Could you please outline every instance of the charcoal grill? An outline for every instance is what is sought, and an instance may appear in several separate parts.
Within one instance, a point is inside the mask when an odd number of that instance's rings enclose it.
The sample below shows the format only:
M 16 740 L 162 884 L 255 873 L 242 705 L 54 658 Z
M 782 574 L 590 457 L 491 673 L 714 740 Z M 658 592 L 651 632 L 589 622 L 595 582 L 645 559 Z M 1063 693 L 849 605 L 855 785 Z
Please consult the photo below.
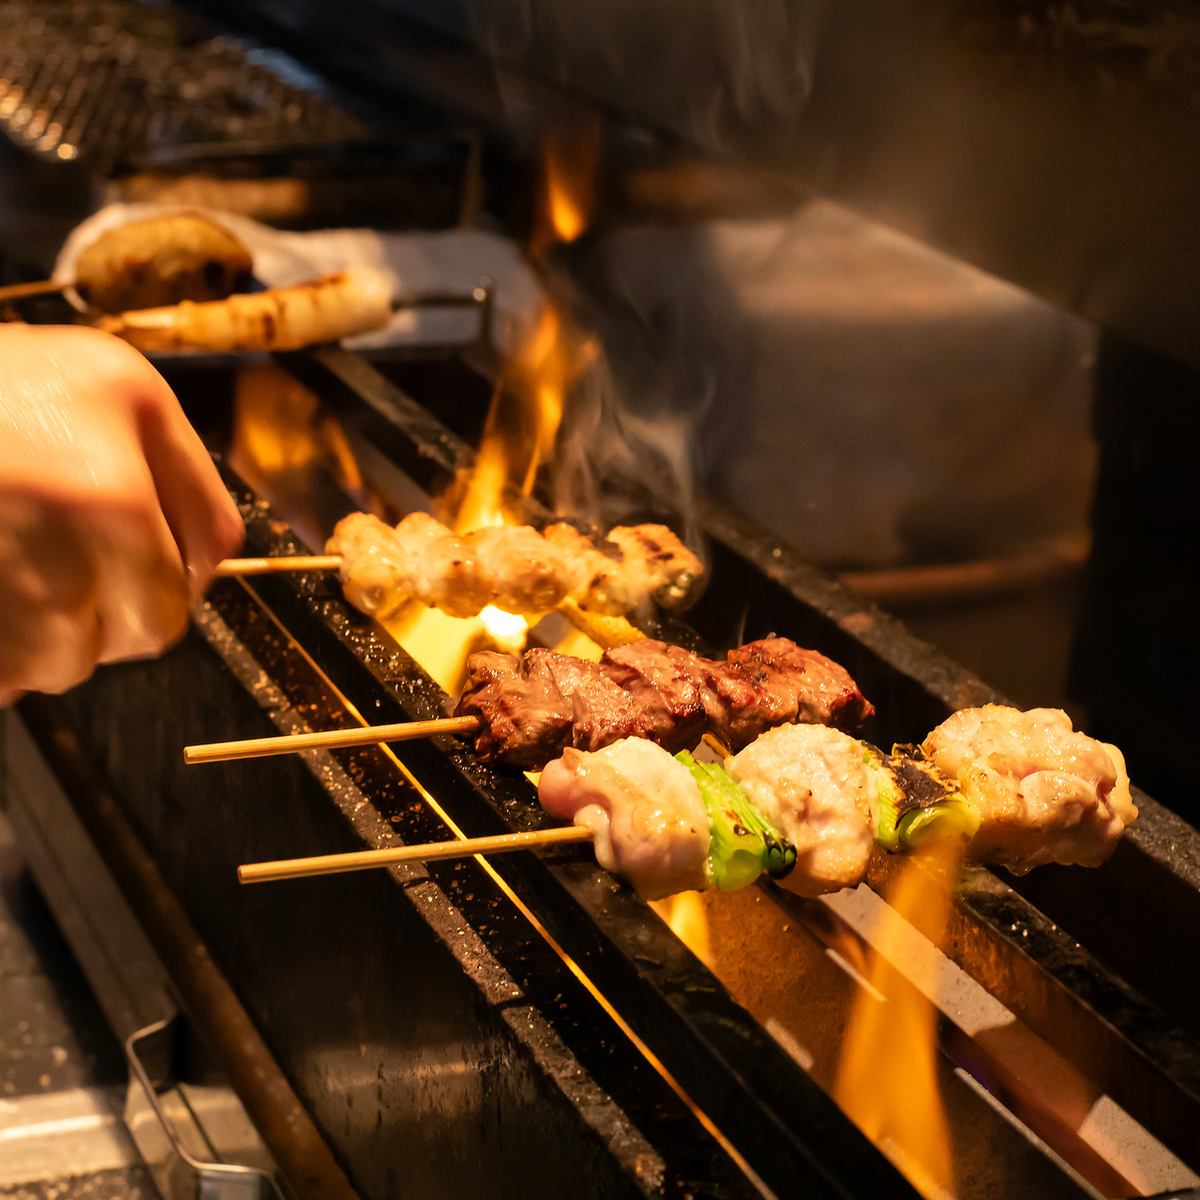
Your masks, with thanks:
M 652 910 L 576 848 L 239 889 L 235 866 L 251 861 L 543 827 L 545 820 L 523 775 L 484 767 L 455 739 L 186 769 L 179 753 L 185 743 L 443 715 L 449 698 L 385 632 L 347 606 L 333 578 L 283 576 L 215 584 L 182 645 L 158 662 L 110 667 L 67 697 L 23 702 L 9 771 L 31 761 L 52 763 L 65 805 L 96 842 L 125 849 L 108 860 L 166 962 L 186 961 L 160 918 L 165 905 L 201 944 L 224 1000 L 215 1008 L 195 980 L 170 984 L 227 1072 L 248 1079 L 229 1025 L 246 1030 L 276 1091 L 246 1100 L 278 1167 L 297 1194 L 322 1194 L 306 1179 L 277 1106 L 286 1095 L 359 1195 L 737 1196 L 917 1194 L 821 1087 L 854 983 L 827 953 L 862 941 L 854 910 L 766 890 L 709 905 L 719 954 L 709 970 Z M 1181 952 L 1200 918 L 1200 839 L 1167 811 L 1139 794 L 1140 816 L 1109 865 L 1096 872 L 1044 870 L 1014 884 L 979 868 L 969 875 L 952 919 L 948 958 L 1122 1114 L 1118 1127 L 1143 1129 L 1163 1179 L 1192 1181 L 1200 1150 L 1200 1047 L 1193 966 Z M 704 501 L 699 517 L 712 551 L 712 584 L 671 639 L 711 647 L 779 630 L 844 662 L 879 708 L 873 739 L 914 741 L 955 707 L 997 699 L 987 688 L 730 511 Z M 965 1195 L 1124 1195 L 1133 1187 L 1076 1129 L 1077 1122 L 957 1018 L 941 1024 L 942 1080 Z M 281 368 L 316 392 L 355 444 L 372 447 L 373 485 L 401 507 L 441 490 L 471 460 L 468 445 L 441 418 L 466 428 L 478 422 L 491 386 L 464 356 L 379 365 L 332 347 L 280 359 Z M 254 556 L 304 552 L 282 501 L 278 511 L 233 476 Z M 222 372 L 175 379 L 180 394 L 203 393 L 204 409 L 192 413 L 216 445 L 228 437 Z M 315 475 L 295 517 L 300 528 L 356 506 L 330 475 Z M 56 831 L 31 803 L 22 817 L 52 854 Z M 18 777 L 10 789 L 17 798 L 37 791 Z
M 215 584 L 181 645 L 160 661 L 108 668 L 65 698 L 28 698 L 5 726 L 7 795 L 25 850 L 114 1027 L 128 1040 L 132 1072 L 128 1117 L 165 1193 L 272 1196 L 693 1197 L 917 1195 L 903 1173 L 835 1105 L 828 1090 L 875 893 L 808 902 L 767 887 L 705 901 L 712 941 L 706 963 L 652 910 L 578 849 L 432 864 L 251 889 L 236 885 L 235 866 L 250 861 L 541 828 L 546 821 L 522 775 L 484 767 L 455 739 L 199 768 L 183 767 L 183 744 L 443 715 L 449 698 L 391 637 L 348 607 L 332 578 L 288 575 Z M 1142 794 L 1139 817 L 1109 864 L 1095 872 L 1044 867 L 1021 881 L 972 870 L 952 912 L 943 970 L 968 1000 L 943 1012 L 938 1032 L 940 1084 L 949 1114 L 961 1196 L 1193 1195 L 1200 1163 L 1200 1020 L 1189 940 L 1200 925 L 1200 836 Z M 984 685 L 727 508 L 701 498 L 697 516 L 711 555 L 711 583 L 695 608 L 660 632 L 690 646 L 717 648 L 775 631 L 826 652 L 848 668 L 878 708 L 873 741 L 914 741 L 955 708 L 999 698 Z M 277 360 L 339 422 L 378 495 L 400 510 L 424 503 L 470 464 L 496 367 L 478 346 L 380 362 L 329 347 Z M 154 154 L 177 162 L 228 154 L 250 133 L 283 159 L 296 138 L 352 144 L 361 130 L 306 93 L 294 130 L 287 126 L 289 78 L 275 78 L 261 128 L 202 128 L 160 103 Z M 249 485 L 224 465 L 247 521 L 248 555 L 303 553 L 357 500 L 329 472 L 313 471 L 301 496 Z M 217 452 L 227 449 L 237 366 L 163 365 Z M 91 129 L 99 165 L 144 154 L 152 125 L 125 128 L 119 146 L 100 119 Z M 36 80 L 13 41 L 6 77 L 28 91 Z M 118 23 L 135 5 L 62 5 Z M 243 57 L 228 78 L 247 86 L 260 78 Z M 178 34 L 155 25 L 148 35 L 176 54 Z M 869 880 L 876 893 L 889 883 L 886 863 Z M 992 1037 L 999 1023 L 1025 1041 Z

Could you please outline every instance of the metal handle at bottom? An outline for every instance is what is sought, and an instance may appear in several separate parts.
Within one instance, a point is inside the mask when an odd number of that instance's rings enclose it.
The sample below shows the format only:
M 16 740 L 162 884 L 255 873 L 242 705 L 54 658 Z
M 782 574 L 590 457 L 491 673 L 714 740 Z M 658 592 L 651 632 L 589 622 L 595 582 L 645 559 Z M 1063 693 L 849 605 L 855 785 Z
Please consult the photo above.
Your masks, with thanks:
M 176 1016 L 147 1026 L 130 1035 L 124 1044 L 130 1073 L 125 1109 L 125 1123 L 165 1200 L 287 1200 L 272 1173 L 259 1167 L 214 1161 L 210 1157 L 215 1153 L 204 1129 L 215 1122 L 229 1124 L 245 1120 L 244 1110 L 229 1087 L 184 1087 L 173 1078 L 172 1062 L 180 1018 Z

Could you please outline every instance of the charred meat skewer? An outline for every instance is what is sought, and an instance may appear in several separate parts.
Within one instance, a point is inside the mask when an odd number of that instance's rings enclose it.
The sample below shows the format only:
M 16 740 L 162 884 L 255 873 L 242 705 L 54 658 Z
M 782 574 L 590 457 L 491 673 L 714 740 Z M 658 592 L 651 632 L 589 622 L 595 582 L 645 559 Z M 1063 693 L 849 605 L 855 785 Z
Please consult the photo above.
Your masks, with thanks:
M 454 734 L 474 737 L 475 750 L 486 762 L 505 761 L 527 768 L 540 767 L 570 747 L 592 751 L 620 738 L 641 736 L 675 749 L 693 749 L 707 733 L 737 749 L 774 724 L 813 721 L 855 730 L 875 712 L 847 671 L 826 657 L 783 638 L 767 638 L 730 651 L 724 661 L 710 660 L 649 638 L 609 649 L 598 664 L 538 647 L 518 658 L 494 652 L 476 653 L 467 661 L 469 679 L 453 718 L 287 735 L 184 747 L 188 763 L 214 762 Z
M 657 640 L 645 639 L 607 651 L 597 664 L 537 647 L 518 659 L 501 653 L 481 652 L 468 659 L 468 680 L 454 715 L 477 717 L 482 725 L 474 747 L 484 761 L 502 760 L 526 767 L 540 767 L 568 747 L 592 751 L 626 737 L 643 737 L 675 751 L 694 748 L 706 733 L 736 750 L 772 726 L 803 721 L 856 729 L 875 712 L 849 674 L 836 663 L 785 638 L 768 638 L 734 649 L 721 661 L 711 660 Z

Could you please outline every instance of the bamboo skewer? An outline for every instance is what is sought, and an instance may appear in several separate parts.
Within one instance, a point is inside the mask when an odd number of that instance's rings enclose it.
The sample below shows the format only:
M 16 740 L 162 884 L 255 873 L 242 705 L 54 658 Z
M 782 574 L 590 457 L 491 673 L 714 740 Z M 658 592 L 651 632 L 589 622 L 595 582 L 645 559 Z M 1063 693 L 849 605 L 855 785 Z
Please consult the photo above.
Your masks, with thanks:
M 341 555 L 296 555 L 291 556 L 226 559 L 217 564 L 214 574 L 221 577 L 252 576 L 299 571 L 313 571 L 338 570 L 341 565 Z
M 575 826 L 565 826 L 530 832 L 489 836 L 443 842 L 247 864 L 238 868 L 239 883 L 246 884 L 341 873 L 384 867 L 411 862 L 424 862 L 474 856 L 480 854 L 498 854 L 593 840 L 591 829 Z
M 479 720 L 473 715 L 360 727 L 351 729 L 322 731 L 186 746 L 183 753 L 186 764 L 197 764 L 298 753 L 306 750 L 343 748 L 419 739 L 444 734 L 472 733 L 479 730 Z
M 68 282 L 58 280 L 49 279 L 17 284 L 7 285 L 0 288 L 0 303 L 43 295 L 47 295 L 62 292 L 72 285 Z

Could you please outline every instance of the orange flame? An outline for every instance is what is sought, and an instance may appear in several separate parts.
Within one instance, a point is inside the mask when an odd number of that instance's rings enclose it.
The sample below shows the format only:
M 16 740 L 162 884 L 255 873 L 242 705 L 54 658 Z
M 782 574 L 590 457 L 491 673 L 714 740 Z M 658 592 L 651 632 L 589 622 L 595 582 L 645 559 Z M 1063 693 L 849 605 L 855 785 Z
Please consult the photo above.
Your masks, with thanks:
M 651 902 L 651 906 L 666 923 L 673 933 L 702 961 L 711 966 L 712 962 L 712 951 L 708 913 L 700 893 L 692 891 L 676 894 L 659 901 Z
M 239 366 L 234 381 L 234 421 L 230 463 L 258 492 L 285 499 L 291 508 L 301 507 L 312 493 L 314 473 L 327 469 L 344 489 L 365 507 L 379 515 L 384 509 L 376 494 L 368 487 L 345 432 L 335 418 L 323 412 L 317 395 L 296 379 L 271 363 L 249 363 Z
M 595 345 L 568 324 L 554 307 L 547 304 L 527 339 L 504 369 L 493 396 L 475 465 L 468 478 L 458 480 L 439 505 L 447 521 L 460 533 L 507 523 L 513 519 L 506 510 L 510 496 L 530 496 L 537 482 L 539 469 L 552 457 L 569 389 L 595 355 Z M 594 193 L 599 141 L 598 126 L 589 127 L 573 141 L 561 136 L 548 138 L 543 146 L 542 199 L 539 230 L 532 243 L 535 256 L 553 244 L 575 240 L 587 225 Z M 520 649 L 528 625 L 523 618 L 491 606 L 479 615 L 483 626 L 495 642 Z
M 591 223 L 597 190 L 601 143 L 601 129 L 598 121 L 591 121 L 570 130 L 559 130 L 544 138 L 541 149 L 541 166 L 543 207 L 540 217 L 540 227 L 533 240 L 532 250 L 536 257 L 556 243 L 564 244 L 575 241 Z
M 920 914 L 920 927 L 937 944 L 944 936 L 962 849 L 956 839 L 943 839 L 902 864 L 889 891 L 881 925 L 867 957 L 864 974 L 869 986 L 860 993 L 849 1021 L 834 1091 L 835 1099 L 865 1134 L 890 1156 L 924 1196 L 932 1199 L 953 1195 L 953 1174 L 949 1134 L 937 1081 L 936 1008 L 928 998 L 935 980 L 914 978 L 907 962 L 904 977 L 893 964 L 904 939 L 905 923 Z
M 531 495 L 540 468 L 553 453 L 569 387 L 590 359 L 592 345 L 567 333 L 558 314 L 550 307 L 544 309 L 534 330 L 502 376 L 494 394 L 473 472 L 442 503 L 453 512 L 452 524 L 460 532 L 506 523 L 506 498 L 510 495 Z

